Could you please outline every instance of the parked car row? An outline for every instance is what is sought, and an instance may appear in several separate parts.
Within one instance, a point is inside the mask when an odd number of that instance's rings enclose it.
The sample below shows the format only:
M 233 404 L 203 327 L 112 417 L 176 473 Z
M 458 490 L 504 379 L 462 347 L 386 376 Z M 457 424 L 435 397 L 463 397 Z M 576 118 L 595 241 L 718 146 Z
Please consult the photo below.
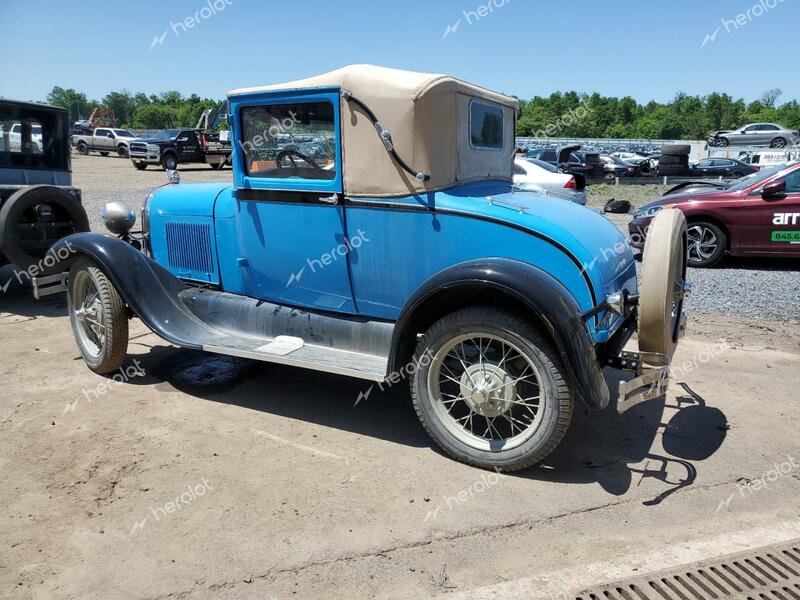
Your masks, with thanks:
M 540 160 L 557 167 L 564 172 L 572 174 L 581 180 L 606 178 L 611 179 L 621 177 L 637 177 L 645 175 L 655 175 L 662 155 L 661 151 L 644 154 L 629 152 L 616 152 L 610 153 L 584 150 L 580 145 L 569 145 L 558 148 L 536 148 L 530 147 L 524 151 L 524 157 L 532 159 Z

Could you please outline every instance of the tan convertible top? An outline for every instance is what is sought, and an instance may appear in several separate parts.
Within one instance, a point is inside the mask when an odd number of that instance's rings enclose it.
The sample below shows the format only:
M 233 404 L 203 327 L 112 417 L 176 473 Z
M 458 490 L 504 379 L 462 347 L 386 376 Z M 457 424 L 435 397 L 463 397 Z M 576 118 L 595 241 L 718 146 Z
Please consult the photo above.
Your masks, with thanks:
M 390 131 L 395 148 L 400 157 L 414 169 L 432 175 L 428 182 L 419 181 L 402 169 L 386 150 L 372 123 L 364 111 L 353 102 L 341 98 L 343 166 L 345 193 L 354 196 L 398 196 L 441 189 L 460 183 L 490 178 L 512 180 L 515 120 L 518 103 L 515 99 L 448 76 L 400 70 L 368 65 L 351 65 L 322 75 L 281 84 L 231 90 L 228 95 L 235 96 L 275 91 L 337 87 L 350 93 L 369 107 L 383 126 Z M 470 107 L 474 100 L 503 113 L 502 148 L 474 148 L 470 138 Z

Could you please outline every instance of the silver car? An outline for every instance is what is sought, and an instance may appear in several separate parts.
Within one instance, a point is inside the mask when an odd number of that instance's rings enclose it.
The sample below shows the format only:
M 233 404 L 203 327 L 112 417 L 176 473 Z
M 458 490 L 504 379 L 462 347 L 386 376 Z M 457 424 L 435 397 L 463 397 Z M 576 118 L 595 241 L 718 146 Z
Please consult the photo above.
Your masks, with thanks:
M 768 146 L 774 148 L 780 148 L 797 145 L 800 140 L 800 133 L 796 130 L 791 130 L 781 125 L 770 123 L 758 123 L 746 125 L 734 131 L 717 134 L 717 146 L 724 147 L 735 145 L 740 146 Z

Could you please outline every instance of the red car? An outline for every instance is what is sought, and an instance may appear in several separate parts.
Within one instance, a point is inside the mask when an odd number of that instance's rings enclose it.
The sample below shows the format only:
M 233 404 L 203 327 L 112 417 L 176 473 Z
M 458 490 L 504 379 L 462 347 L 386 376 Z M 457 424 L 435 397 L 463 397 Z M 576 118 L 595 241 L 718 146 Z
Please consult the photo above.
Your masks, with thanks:
M 664 208 L 677 208 L 684 212 L 688 223 L 688 263 L 694 267 L 709 267 L 717 263 L 727 254 L 735 256 L 789 256 L 800 257 L 800 163 L 780 165 L 766 169 L 740 179 L 726 188 L 703 183 L 685 184 L 672 189 L 660 198 L 644 205 L 635 212 L 633 221 L 629 225 L 632 247 L 643 249 L 648 226 L 657 212 Z

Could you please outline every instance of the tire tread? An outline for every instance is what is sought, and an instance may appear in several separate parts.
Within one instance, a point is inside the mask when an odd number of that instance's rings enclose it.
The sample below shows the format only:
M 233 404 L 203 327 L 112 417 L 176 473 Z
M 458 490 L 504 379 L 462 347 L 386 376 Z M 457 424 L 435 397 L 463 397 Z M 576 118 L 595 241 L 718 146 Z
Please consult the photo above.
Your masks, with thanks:
M 557 407 L 557 419 L 553 430 L 546 444 L 536 452 L 526 457 L 504 465 L 492 465 L 499 472 L 510 472 L 525 469 L 539 463 L 552 453 L 563 439 L 571 423 L 574 407 L 573 393 L 563 374 L 564 370 L 551 343 L 542 336 L 537 329 L 528 322 L 509 312 L 486 306 L 466 308 L 449 314 L 437 322 L 421 337 L 413 354 L 413 360 L 415 364 L 419 363 L 429 344 L 440 332 L 460 326 L 467 320 L 488 324 L 492 323 L 525 338 L 529 343 L 537 347 L 541 352 L 544 364 L 555 380 Z M 412 403 L 417 416 L 426 432 L 448 456 L 462 463 L 482 468 L 490 468 L 486 463 L 455 451 L 443 444 L 439 443 L 438 434 L 432 430 L 422 409 L 421 402 L 415 386 L 415 378 L 411 378 L 410 384 Z

